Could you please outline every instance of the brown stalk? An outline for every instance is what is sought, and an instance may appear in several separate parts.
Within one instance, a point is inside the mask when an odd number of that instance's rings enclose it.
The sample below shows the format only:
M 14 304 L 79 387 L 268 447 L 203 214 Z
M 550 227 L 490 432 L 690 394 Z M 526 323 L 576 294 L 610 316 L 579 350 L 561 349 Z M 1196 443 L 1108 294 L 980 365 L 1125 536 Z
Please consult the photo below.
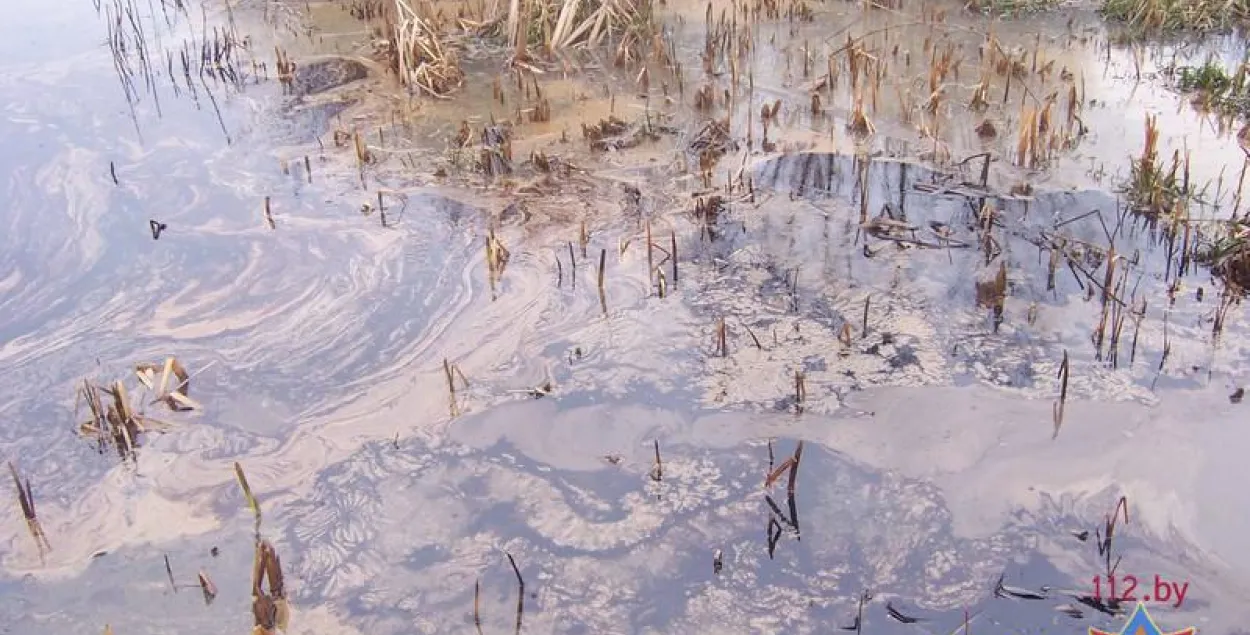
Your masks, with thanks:
M 234 464 L 234 469 L 236 477 L 248 505 L 253 511 L 258 527 L 261 520 L 261 509 L 257 500 L 254 496 L 240 463 L 236 461 Z
M 168 554 L 164 554 L 164 563 L 168 579 L 174 592 L 178 593 L 178 586 L 175 581 Z
M 722 316 L 718 321 L 717 326 L 717 348 L 719 356 L 724 357 L 728 356 L 727 335 L 727 328 L 725 320 Z
M 801 462 L 802 454 L 804 443 L 801 439 L 797 443 L 793 456 L 791 457 L 792 463 L 790 470 L 787 491 L 789 498 L 795 495 L 797 480 L 797 471 Z
M 654 462 L 653 467 L 650 473 L 650 478 L 656 482 L 661 482 L 663 477 L 663 468 L 658 439 L 653 441 L 654 447 Z
M 36 543 L 39 554 L 42 561 L 46 551 L 51 551 L 51 546 L 37 517 L 32 491 L 29 479 L 22 480 L 14 464 L 10 462 L 9 467 L 13 482 L 18 492 L 19 504 L 29 532 Z
M 444 358 L 443 362 L 443 366 L 448 384 L 450 405 L 450 411 L 453 418 L 459 415 L 459 411 L 455 385 L 455 370 L 453 370 L 454 365 Z
M 798 413 L 803 413 L 806 396 L 805 375 L 801 370 L 796 370 L 794 375 L 795 397 L 796 409 Z
M 1061 391 L 1058 401 L 1053 404 L 1052 409 L 1054 429 L 1052 439 L 1056 439 L 1063 421 L 1066 405 L 1066 401 L 1069 379 L 1069 361 L 1067 351 L 1065 350 L 1058 374 L 1061 384 Z
M 516 615 L 516 628 L 515 632 L 519 634 L 522 626 L 524 601 L 524 592 L 525 586 L 523 578 L 513 556 L 509 553 L 505 552 L 514 571 L 518 582 L 518 599 Z
M 793 467 L 794 461 L 794 457 L 787 457 L 782 463 L 772 470 L 766 475 L 765 488 L 770 489 L 774 486 L 780 477 Z M 771 452 L 771 442 L 770 444 L 770 454 Z
M 654 274 L 655 270 L 653 262 L 653 248 L 651 226 L 650 220 L 645 221 L 645 233 L 647 248 L 647 259 L 649 278 Z
M 482 634 L 480 612 L 480 579 L 475 580 L 474 593 L 474 623 L 479 635 Z
M 602 311 L 606 316 L 607 310 L 606 304 L 605 285 L 606 249 L 602 249 L 600 255 L 598 271 L 598 288 Z
M 265 219 L 271 230 L 272 229 L 276 229 L 276 225 L 271 212 L 270 197 L 266 196 L 264 200 L 264 213 Z
M 201 570 L 198 573 L 198 579 L 204 598 L 206 605 L 210 605 L 217 595 L 217 588 L 205 571 Z
M 677 284 L 678 280 L 678 259 L 677 242 L 675 236 L 675 231 L 670 232 L 671 254 L 671 258 L 672 276 L 673 284 Z

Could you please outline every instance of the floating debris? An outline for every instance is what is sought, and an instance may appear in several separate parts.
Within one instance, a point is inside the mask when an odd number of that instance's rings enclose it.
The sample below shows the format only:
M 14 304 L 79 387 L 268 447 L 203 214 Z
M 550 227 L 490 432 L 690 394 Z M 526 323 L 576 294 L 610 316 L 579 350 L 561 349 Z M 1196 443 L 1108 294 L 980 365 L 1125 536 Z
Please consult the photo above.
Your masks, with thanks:
M 152 237 L 154 240 L 158 240 L 162 232 L 164 232 L 168 226 L 153 219 L 149 221 L 149 226 Z
M 210 605 L 217 595 L 217 588 L 205 571 L 201 570 L 198 573 L 198 580 L 206 605 Z
M 183 365 L 174 357 L 168 357 L 162 365 L 146 363 L 136 364 L 135 371 L 137 377 L 146 389 L 156 394 L 150 404 L 163 403 L 172 411 L 179 412 L 202 410 L 202 405 L 189 397 L 190 376 Z M 178 384 L 170 385 L 171 378 L 177 378 Z M 159 370 L 159 381 L 156 374 Z

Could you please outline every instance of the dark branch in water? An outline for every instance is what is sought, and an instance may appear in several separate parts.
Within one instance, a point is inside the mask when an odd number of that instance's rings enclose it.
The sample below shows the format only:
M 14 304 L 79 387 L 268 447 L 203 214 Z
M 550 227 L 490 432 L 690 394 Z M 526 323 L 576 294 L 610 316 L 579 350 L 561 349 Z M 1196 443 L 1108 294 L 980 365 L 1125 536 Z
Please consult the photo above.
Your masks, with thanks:
M 475 580 L 474 595 L 474 621 L 477 632 L 481 635 L 482 633 L 480 614 L 480 579 Z
M 1008 586 L 1004 584 L 1004 575 L 1000 575 L 996 583 L 994 593 L 995 597 L 1004 598 L 1012 598 L 1034 600 L 1046 599 L 1048 596 L 1046 595 L 1047 587 L 1042 587 L 1042 591 L 1036 592 L 1031 590 Z
M 654 445 L 654 462 L 653 467 L 650 473 L 650 478 L 656 482 L 661 482 L 663 477 L 663 467 L 658 439 L 653 441 Z
M 523 578 L 513 556 L 506 551 L 505 553 L 515 573 L 518 583 L 518 598 L 516 614 L 516 623 L 515 632 L 519 634 L 521 630 L 523 619 L 525 586 Z
M 891 602 L 887 602 L 886 610 L 890 617 L 904 624 L 910 624 L 922 621 L 925 621 L 920 618 L 912 617 L 903 614 L 893 607 Z
M 176 594 L 178 590 L 178 587 L 176 583 L 173 575 L 171 566 L 168 554 L 164 554 L 164 561 L 165 567 L 170 584 Z
M 859 634 L 862 629 L 862 618 L 864 606 L 872 599 L 871 591 L 865 590 L 861 592 L 858 600 L 857 613 L 851 625 L 841 627 L 842 630 L 853 631 Z

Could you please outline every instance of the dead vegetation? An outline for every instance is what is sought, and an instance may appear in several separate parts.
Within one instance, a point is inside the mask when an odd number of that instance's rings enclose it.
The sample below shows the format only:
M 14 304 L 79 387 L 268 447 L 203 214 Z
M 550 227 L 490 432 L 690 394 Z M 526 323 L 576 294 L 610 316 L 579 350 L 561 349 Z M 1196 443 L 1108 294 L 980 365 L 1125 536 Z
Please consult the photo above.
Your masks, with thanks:
M 1243 25 L 1250 20 L 1250 0 L 1104 0 L 1102 11 L 1107 17 L 1125 22 L 1131 27 L 1143 30 L 1184 30 L 1203 31 L 1223 29 L 1238 25 Z
M 252 631 L 253 635 L 273 635 L 279 631 L 286 632 L 290 619 L 290 608 L 286 597 L 283 574 L 279 557 L 272 544 L 267 540 L 259 540 L 256 544 L 253 567 L 252 590 L 253 603 L 252 607 L 254 626 Z
M 394 0 L 395 18 L 390 24 L 391 40 L 393 47 L 391 54 L 393 68 L 405 85 L 416 88 L 433 97 L 445 98 L 460 86 L 464 77 L 455 54 L 446 43 L 446 37 L 441 33 L 433 17 L 420 15 L 406 0 Z
M 435 98 L 446 98 L 463 84 L 464 78 L 455 49 L 457 39 L 465 37 L 493 37 L 510 51 L 511 66 L 525 72 L 542 74 L 543 58 L 552 58 L 567 50 L 598 47 L 609 41 L 616 42 L 615 57 L 619 65 L 640 59 L 659 42 L 652 21 L 650 0 L 514 0 L 464 6 L 452 17 L 428 2 L 411 3 L 407 0 L 393 0 L 393 4 L 359 16 L 363 21 L 376 17 L 384 20 L 386 37 L 382 52 L 404 84 Z
M 101 452 L 111 445 L 123 459 L 132 459 L 143 434 L 151 430 L 162 431 L 170 425 L 145 414 L 146 406 L 161 404 L 174 413 L 201 409 L 200 405 L 189 397 L 190 375 L 176 358 L 168 357 L 163 364 L 141 363 L 136 365 L 134 371 L 142 390 L 132 396 L 124 381 L 117 379 L 104 387 L 84 379 L 76 392 L 77 399 L 76 412 L 84 403 L 91 417 L 79 426 L 80 435 L 96 439 Z
M 20 509 L 29 531 L 36 544 L 41 561 L 52 548 L 45 534 L 36 512 L 34 496 L 29 479 L 22 479 L 15 465 L 10 461 L 9 469 L 13 483 L 17 492 Z

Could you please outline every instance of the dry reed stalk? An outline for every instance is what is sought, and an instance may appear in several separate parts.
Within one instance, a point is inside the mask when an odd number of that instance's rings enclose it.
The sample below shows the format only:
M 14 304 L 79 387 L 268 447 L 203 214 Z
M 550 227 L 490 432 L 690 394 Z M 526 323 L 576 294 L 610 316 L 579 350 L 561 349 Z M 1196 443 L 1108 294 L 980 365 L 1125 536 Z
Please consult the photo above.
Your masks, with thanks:
M 796 411 L 801 414 L 804 410 L 804 406 L 806 398 L 805 374 L 800 370 L 795 370 L 794 383 Z
M 1052 440 L 1057 438 L 1061 426 L 1063 422 L 1069 381 L 1069 361 L 1067 352 L 1065 349 L 1058 375 L 1061 385 L 1060 395 L 1057 401 L 1052 405 L 1053 423 L 1053 429 Z
M 670 234 L 671 256 L 672 280 L 675 285 L 678 281 L 678 257 L 677 242 L 675 236 L 675 231 L 671 231 Z
M 258 540 L 255 547 L 252 580 L 253 616 L 254 620 L 253 635 L 271 635 L 278 631 L 286 632 L 289 625 L 290 613 L 289 604 L 285 596 L 284 578 L 279 558 L 272 544 L 267 540 Z
M 480 611 L 480 579 L 475 579 L 473 609 L 474 623 L 479 635 L 482 633 Z
M 723 317 L 716 321 L 716 353 L 722 357 L 729 357 L 729 350 L 728 329 L 725 325 L 725 319 Z
M 170 561 L 168 554 L 164 554 L 164 563 L 168 579 L 171 585 L 171 589 L 176 593 L 178 592 L 178 586 L 175 581 Z
M 1017 132 L 1016 165 L 1023 167 L 1034 167 L 1034 158 L 1036 154 L 1037 134 L 1037 121 L 1038 113 L 1036 109 L 1031 106 L 1025 106 L 1021 113 Z
M 513 570 L 518 582 L 518 600 L 516 612 L 516 624 L 515 631 L 518 635 L 521 631 L 523 618 L 524 596 L 525 584 L 515 560 L 510 553 L 505 552 Z
M 439 33 L 432 17 L 419 15 L 406 0 L 394 0 L 395 20 L 390 25 L 397 51 L 391 61 L 402 82 L 409 87 L 415 87 L 433 97 L 444 99 L 462 85 L 464 76 L 458 64 L 455 54 L 444 46 L 444 37 Z M 433 6 L 422 2 L 422 8 Z M 520 0 L 513 0 L 513 5 L 517 4 Z
M 210 605 L 217 595 L 217 587 L 205 571 L 200 570 L 197 577 L 206 605 Z
M 30 534 L 35 541 L 41 560 L 44 558 L 46 552 L 51 550 L 52 548 L 37 516 L 31 485 L 29 479 L 22 480 L 14 464 L 11 461 L 8 465 L 13 482 L 18 494 L 19 505 Z
M 787 495 L 792 498 L 795 495 L 797 482 L 797 472 L 801 461 L 804 444 L 803 440 L 799 440 L 796 445 L 795 451 L 791 458 L 791 463 L 787 488 Z
M 249 507 L 253 512 L 258 528 L 262 516 L 259 504 L 251 489 L 242 467 L 240 463 L 236 461 L 234 465 L 235 474 L 246 501 Z
M 663 477 L 663 467 L 658 439 L 653 440 L 654 454 L 654 463 L 649 475 L 650 479 L 656 482 L 661 482 Z
M 452 363 L 445 357 L 443 361 L 443 366 L 448 384 L 451 417 L 458 417 L 461 411 L 458 404 L 456 384 L 455 380 L 458 376 L 464 389 L 469 389 L 469 382 L 457 364 Z
M 653 245 L 650 219 L 645 221 L 645 233 L 649 281 L 654 273 L 655 269 L 653 261 Z
M 606 249 L 602 249 L 600 255 L 598 271 L 598 288 L 601 305 L 604 314 L 606 315 L 607 311 L 606 303 L 605 286 Z
M 276 225 L 273 216 L 271 212 L 270 197 L 266 196 L 264 199 L 264 217 L 270 229 L 276 229 Z

